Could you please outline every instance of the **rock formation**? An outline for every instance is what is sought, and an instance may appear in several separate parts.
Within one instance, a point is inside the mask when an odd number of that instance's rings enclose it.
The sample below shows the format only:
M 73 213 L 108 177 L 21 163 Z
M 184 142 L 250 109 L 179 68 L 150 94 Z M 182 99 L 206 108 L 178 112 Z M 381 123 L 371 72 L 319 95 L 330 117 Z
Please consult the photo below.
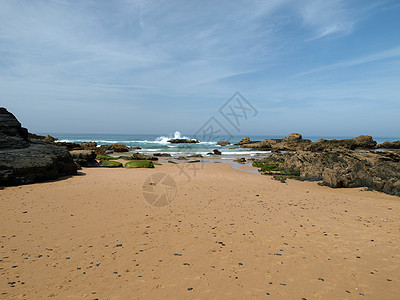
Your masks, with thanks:
M 28 130 L 22 127 L 20 123 L 11 112 L 0 106 L 0 185 L 15 185 L 29 183 L 58 178 L 59 176 L 76 174 L 77 167 L 68 151 L 64 148 L 54 146 L 41 141 L 30 141 L 28 138 Z

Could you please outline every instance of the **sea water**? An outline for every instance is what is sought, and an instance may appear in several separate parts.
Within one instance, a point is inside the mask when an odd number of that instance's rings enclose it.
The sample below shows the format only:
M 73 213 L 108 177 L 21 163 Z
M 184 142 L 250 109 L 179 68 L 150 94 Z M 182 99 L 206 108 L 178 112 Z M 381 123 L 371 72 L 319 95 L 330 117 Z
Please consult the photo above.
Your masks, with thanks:
M 199 143 L 177 144 L 168 143 L 168 139 L 177 138 L 190 139 L 195 138 L 189 135 L 182 135 L 178 130 L 174 133 L 165 135 L 159 134 L 148 135 L 130 134 L 80 134 L 44 133 L 41 134 L 45 135 L 49 134 L 59 139 L 58 141 L 79 143 L 86 142 L 95 142 L 99 145 L 118 143 L 124 144 L 131 147 L 138 146 L 142 149 L 138 150 L 133 150 L 130 152 L 138 152 L 146 154 L 157 153 L 168 153 L 173 156 L 182 156 L 196 154 L 206 155 L 216 149 L 222 152 L 222 157 L 259 156 L 269 155 L 271 151 L 265 151 L 253 150 L 246 148 L 242 148 L 234 144 L 240 141 L 245 136 L 235 136 L 230 139 L 231 144 L 226 146 L 221 146 L 217 145 L 217 141 L 203 141 L 199 140 Z M 251 140 L 260 141 L 269 138 L 282 138 L 282 136 L 266 136 L 248 135 Z M 314 142 L 321 138 L 336 139 L 346 139 L 351 137 L 309 137 L 305 136 L 304 139 L 309 139 Z M 373 138 L 378 144 L 387 141 L 392 141 L 399 140 L 399 138 Z

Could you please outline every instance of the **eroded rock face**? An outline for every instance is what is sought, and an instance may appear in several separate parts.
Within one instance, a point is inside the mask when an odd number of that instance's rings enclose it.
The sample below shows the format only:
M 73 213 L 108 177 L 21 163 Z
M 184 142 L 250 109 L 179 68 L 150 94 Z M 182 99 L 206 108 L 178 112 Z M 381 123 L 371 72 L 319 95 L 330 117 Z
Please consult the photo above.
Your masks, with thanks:
M 55 179 L 60 176 L 76 174 L 77 167 L 68 151 L 64 148 L 57 147 L 40 141 L 28 141 L 28 130 L 23 128 L 14 115 L 9 112 L 4 108 L 0 108 L 0 185 L 15 185 L 29 183 L 51 179 Z
M 349 187 L 367 187 L 374 190 L 381 191 L 386 193 L 400 196 L 400 157 L 399 153 L 366 151 L 353 151 L 343 148 L 334 150 L 317 152 L 305 151 L 288 152 L 283 154 L 272 154 L 271 159 L 278 161 L 283 160 L 283 167 L 300 173 L 300 179 L 305 180 L 313 180 L 322 181 L 322 185 L 330 186 L 334 188 Z

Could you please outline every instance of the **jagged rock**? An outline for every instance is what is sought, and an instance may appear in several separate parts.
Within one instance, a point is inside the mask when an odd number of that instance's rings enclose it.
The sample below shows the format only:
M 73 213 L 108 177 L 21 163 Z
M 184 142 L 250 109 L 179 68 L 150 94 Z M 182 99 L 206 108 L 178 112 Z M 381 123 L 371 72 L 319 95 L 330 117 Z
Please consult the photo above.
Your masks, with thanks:
M 97 148 L 97 142 L 82 142 L 81 144 L 81 148 L 84 150 L 96 150 Z
M 14 185 L 30 183 L 51 179 L 55 179 L 63 175 L 69 175 L 76 174 L 77 167 L 71 156 L 66 149 L 58 147 L 39 141 L 28 141 L 28 130 L 21 127 L 20 123 L 13 114 L 9 113 L 5 108 L 0 108 L 0 185 Z
M 374 190 L 381 191 L 386 193 L 400 196 L 400 155 L 396 153 L 368 151 L 353 151 L 344 148 L 334 149 L 335 150 L 317 152 L 305 151 L 288 152 L 281 154 L 272 154 L 270 158 L 276 161 L 283 161 L 282 167 L 292 171 L 301 173 L 299 179 L 306 180 L 313 180 L 322 181 L 321 184 L 336 188 L 345 187 L 367 187 Z
M 377 145 L 377 147 L 375 148 L 382 149 L 400 149 L 400 141 L 396 141 L 394 142 L 385 142 L 381 144 Z
M 21 124 L 12 113 L 8 112 L 4 107 L 0 107 L 0 133 L 4 134 L 6 136 L 13 137 L 17 137 L 27 141 L 28 139 L 28 131 L 27 129 L 22 127 Z
M 137 150 L 143 149 L 139 146 L 133 146 L 129 148 L 132 150 L 138 149 Z
M 199 143 L 199 141 L 195 139 L 171 139 L 166 142 L 173 143 Z
M 80 166 L 84 167 L 88 167 L 98 166 L 98 164 L 96 160 L 96 154 L 94 150 L 72 150 L 74 151 L 70 151 L 70 153 L 73 158 L 74 162 L 75 162 Z
M 217 145 L 224 146 L 230 145 L 230 142 L 228 141 L 219 141 L 218 140 Z
M 13 114 L 8 112 L 4 107 L 0 107 L 0 149 L 20 149 L 25 148 L 29 146 L 28 135 L 28 130 L 22 127 L 20 122 L 17 120 Z

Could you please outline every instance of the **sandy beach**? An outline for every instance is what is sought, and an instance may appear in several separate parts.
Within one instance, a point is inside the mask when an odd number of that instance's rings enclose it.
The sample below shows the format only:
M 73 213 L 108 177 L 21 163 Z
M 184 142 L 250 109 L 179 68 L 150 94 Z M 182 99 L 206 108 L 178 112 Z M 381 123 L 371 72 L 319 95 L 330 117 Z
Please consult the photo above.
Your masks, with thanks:
M 354 299 L 395 299 L 400 293 L 400 198 L 359 188 L 355 189 L 335 189 L 319 186 L 314 182 L 303 182 L 292 180 L 282 183 L 265 176 L 234 170 L 230 164 L 209 163 L 185 176 L 177 166 L 172 164 L 157 165 L 155 169 L 123 169 L 85 168 L 76 176 L 57 181 L 5 188 L 0 191 L 1 219 L 1 293 L 3 299 L 168 299 Z M 144 182 L 149 176 L 159 172 L 170 175 L 176 183 L 176 196 L 168 206 L 156 207 L 148 204 L 142 194 Z

